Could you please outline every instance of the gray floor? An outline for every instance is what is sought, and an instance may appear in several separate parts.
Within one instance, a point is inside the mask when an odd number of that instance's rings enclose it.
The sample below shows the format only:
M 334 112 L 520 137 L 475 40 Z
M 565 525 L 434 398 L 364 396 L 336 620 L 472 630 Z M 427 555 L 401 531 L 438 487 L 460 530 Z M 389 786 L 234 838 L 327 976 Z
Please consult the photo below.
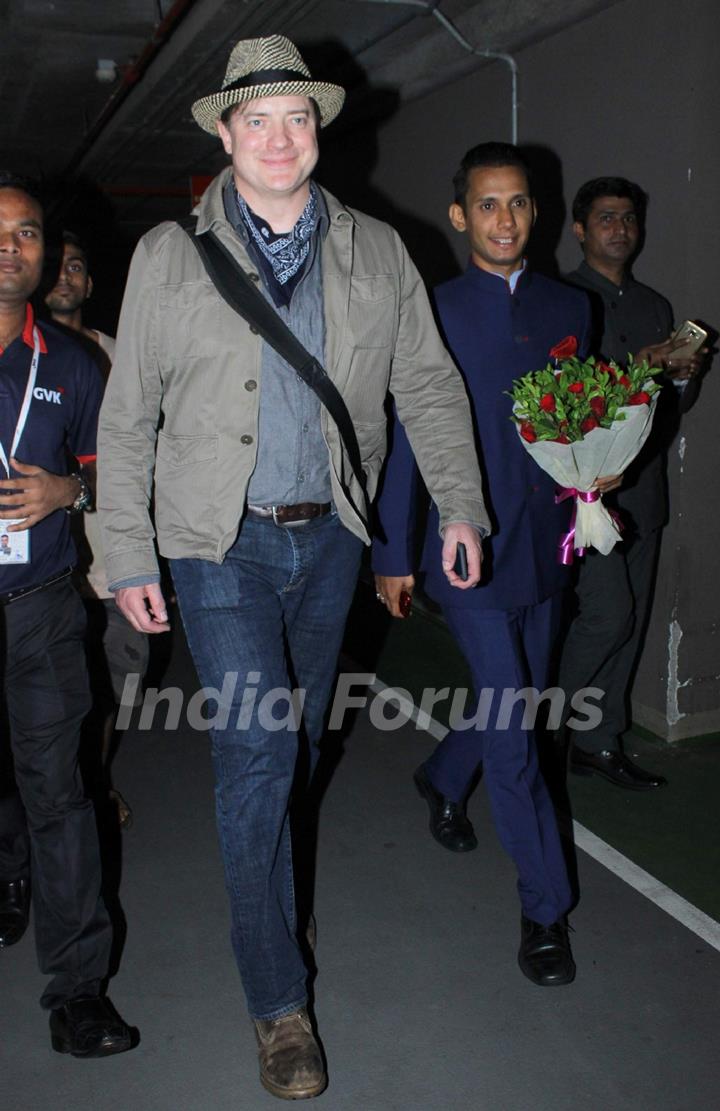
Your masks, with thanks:
M 720 1015 L 720 955 L 588 857 L 579 857 L 583 899 L 573 917 L 573 945 L 579 971 L 574 986 L 541 990 L 524 979 L 516 964 L 519 915 L 512 868 L 497 845 L 481 788 L 470 804 L 481 848 L 462 857 L 448 854 L 427 833 L 425 807 L 411 788 L 411 772 L 433 743 L 411 725 L 383 735 L 361 714 L 356 718 L 322 808 L 316 902 L 318 925 L 316 1011 L 329 1062 L 330 1086 L 319 1102 L 326 1111 L 646 1111 L 702 1111 L 718 1106 L 717 1026 Z M 141 1029 L 142 1043 L 133 1053 L 102 1061 L 79 1061 L 51 1053 L 44 1016 L 36 1004 L 42 987 L 30 933 L 15 947 L 0 953 L 3 1027 L 0 1043 L 0 1105 L 4 1111 L 255 1111 L 280 1105 L 258 1086 L 254 1044 L 227 938 L 228 921 L 213 822 L 207 736 L 180 731 L 128 735 L 116 760 L 116 781 L 133 805 L 135 824 L 125 836 L 121 897 L 129 928 L 121 967 L 109 990 L 120 1012 Z

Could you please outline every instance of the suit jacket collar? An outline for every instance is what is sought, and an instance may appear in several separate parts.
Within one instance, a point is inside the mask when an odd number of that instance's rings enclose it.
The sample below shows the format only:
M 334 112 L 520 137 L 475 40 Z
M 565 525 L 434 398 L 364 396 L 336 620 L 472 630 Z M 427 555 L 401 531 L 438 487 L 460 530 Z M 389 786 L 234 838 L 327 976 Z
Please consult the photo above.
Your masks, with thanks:
M 508 283 L 499 275 L 482 269 L 470 260 L 465 272 L 464 277 L 485 293 L 499 297 L 505 297 L 512 295 Z M 528 288 L 532 283 L 532 273 L 527 263 L 519 278 L 515 290 L 516 294 Z

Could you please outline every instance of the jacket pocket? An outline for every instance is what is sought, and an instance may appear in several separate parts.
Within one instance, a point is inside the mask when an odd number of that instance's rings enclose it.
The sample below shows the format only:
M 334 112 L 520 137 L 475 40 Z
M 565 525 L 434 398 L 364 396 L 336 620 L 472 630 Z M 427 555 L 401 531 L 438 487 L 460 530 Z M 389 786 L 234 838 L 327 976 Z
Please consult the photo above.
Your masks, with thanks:
M 189 538 L 202 536 L 205 540 L 214 535 L 214 519 L 217 515 L 217 508 L 214 504 L 217 476 L 218 436 L 195 436 L 171 435 L 161 430 L 158 435 L 155 475 L 155 513 L 159 537 L 180 531 Z
M 197 436 L 172 435 L 161 429 L 158 434 L 157 449 L 157 461 L 161 461 L 169 467 L 183 467 L 193 463 L 207 462 L 217 458 L 218 448 L 218 435 Z
M 169 348 L 162 353 L 163 362 L 172 367 L 177 361 L 190 357 L 216 356 L 222 348 L 222 339 L 227 340 L 227 329 L 223 330 L 221 324 L 221 301 L 213 285 L 208 281 L 196 281 L 160 288 L 159 305 L 163 320 L 163 335 L 168 337 Z
M 350 345 L 355 348 L 380 348 L 389 347 L 393 344 L 396 327 L 396 301 L 394 280 L 388 275 L 373 276 L 352 278 L 348 316 L 348 337 Z

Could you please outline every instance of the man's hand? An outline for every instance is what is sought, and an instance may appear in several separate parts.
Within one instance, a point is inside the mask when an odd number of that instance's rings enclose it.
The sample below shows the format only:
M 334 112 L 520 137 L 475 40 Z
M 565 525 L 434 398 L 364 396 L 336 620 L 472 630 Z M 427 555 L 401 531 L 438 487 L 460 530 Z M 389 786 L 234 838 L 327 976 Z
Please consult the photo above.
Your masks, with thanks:
M 605 476 L 598 478 L 595 484 L 595 489 L 599 491 L 601 495 L 608 493 L 616 489 L 622 485 L 624 475 L 621 473 L 620 475 L 610 476 Z
M 71 476 L 61 476 L 32 465 L 24 464 L 11 457 L 11 467 L 22 476 L 0 480 L 0 518 L 22 518 L 22 524 L 8 526 L 7 532 L 22 531 L 31 527 L 56 510 L 71 506 L 80 492 L 79 483 Z
M 672 353 L 678 346 L 673 339 L 670 337 L 659 344 L 645 346 L 634 355 L 634 362 L 638 364 L 647 361 L 650 367 L 665 367 Z
M 157 582 L 145 585 L 122 588 L 116 591 L 115 596 L 116 604 L 128 621 L 137 631 L 147 633 L 162 633 L 170 630 L 167 611 L 161 588 Z
M 666 376 L 672 380 L 685 381 L 695 377 L 701 373 L 706 359 L 710 352 L 709 348 L 703 347 L 693 355 L 685 359 L 676 358 L 671 355 L 667 360 L 665 366 Z
M 673 354 L 678 348 L 683 346 L 682 340 L 678 343 L 671 336 L 661 344 L 645 346 L 635 356 L 635 362 L 640 363 L 647 360 L 650 366 L 659 366 L 663 368 L 668 378 L 681 381 L 687 380 L 694 377 L 701 372 L 705 360 L 710 352 L 708 348 L 704 347 L 690 357 L 682 358 L 674 358 Z
M 400 595 L 403 590 L 412 595 L 415 583 L 414 575 L 396 576 L 374 575 L 377 600 L 384 603 L 392 616 L 401 618 L 404 616 L 400 608 Z
M 473 587 L 480 581 L 481 575 L 482 553 L 480 537 L 476 529 L 465 523 L 457 523 L 446 526 L 443 537 L 442 560 L 443 570 L 450 584 L 459 589 L 469 589 Z M 463 543 L 466 547 L 468 567 L 468 580 L 462 580 L 453 570 L 456 558 L 457 543 Z

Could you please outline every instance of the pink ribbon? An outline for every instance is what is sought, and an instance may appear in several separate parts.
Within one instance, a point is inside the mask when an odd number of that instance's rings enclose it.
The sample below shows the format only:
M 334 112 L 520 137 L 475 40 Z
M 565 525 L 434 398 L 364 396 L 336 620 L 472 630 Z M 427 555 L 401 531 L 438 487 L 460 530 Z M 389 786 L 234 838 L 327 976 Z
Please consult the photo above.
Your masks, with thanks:
M 585 547 L 575 548 L 574 543 L 576 528 L 577 504 L 578 499 L 586 503 L 592 503 L 602 499 L 599 490 L 583 491 L 574 488 L 559 488 L 554 498 L 557 505 L 571 496 L 575 499 L 568 531 L 560 537 L 558 542 L 557 561 L 563 565 L 573 565 L 575 551 L 579 556 L 583 556 L 587 553 Z M 620 517 L 615 511 L 607 509 L 618 530 L 622 530 L 623 526 Z

